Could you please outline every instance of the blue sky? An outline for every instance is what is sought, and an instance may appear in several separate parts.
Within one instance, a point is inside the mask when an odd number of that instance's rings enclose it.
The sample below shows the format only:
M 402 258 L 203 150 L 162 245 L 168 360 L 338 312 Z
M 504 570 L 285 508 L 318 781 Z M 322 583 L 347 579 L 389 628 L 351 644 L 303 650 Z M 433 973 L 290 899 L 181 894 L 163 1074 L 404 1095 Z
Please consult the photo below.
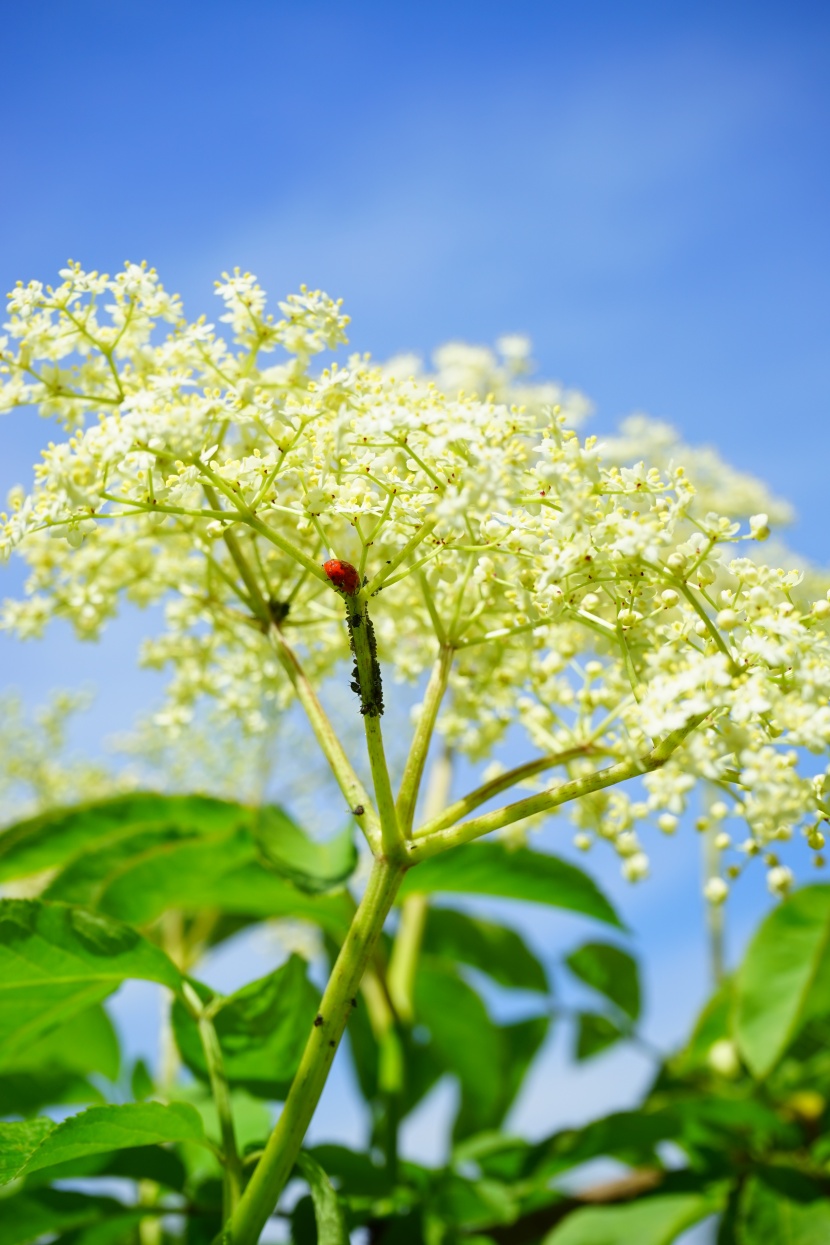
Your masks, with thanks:
M 195 314 L 212 311 L 212 280 L 234 264 L 254 270 L 277 298 L 304 281 L 345 299 L 354 345 L 380 356 L 411 349 L 426 353 L 448 337 L 486 342 L 509 330 L 531 335 L 542 372 L 584 389 L 596 401 L 598 429 L 637 408 L 672 421 L 693 441 L 714 441 L 735 464 L 758 473 L 794 502 L 802 519 L 791 543 L 816 560 L 828 560 L 826 482 L 830 437 L 828 163 L 830 8 L 818 3 L 509 3 L 307 3 L 124 0 L 6 5 L 1 56 L 5 114 L 0 204 L 0 286 L 35 277 L 50 281 L 69 255 L 99 270 L 146 257 Z M 118 695 L 92 715 L 90 732 L 121 728 L 157 694 L 158 682 L 131 672 L 141 621 L 131 616 L 114 626 L 101 648 L 80 647 L 59 630 L 39 646 L 0 643 L 5 675 L 37 700 L 53 685 L 87 681 L 118 687 Z M 665 948 L 653 971 L 662 1031 L 676 1034 L 704 988 L 693 845 L 662 860 L 663 877 L 623 900 L 629 918 L 646 939 L 658 933 Z M 0 488 L 30 479 L 30 465 L 50 431 L 27 413 L 5 417 Z M 738 926 L 744 930 L 763 901 L 761 881 Z M 20 577 L 10 569 L 2 574 L 8 591 Z

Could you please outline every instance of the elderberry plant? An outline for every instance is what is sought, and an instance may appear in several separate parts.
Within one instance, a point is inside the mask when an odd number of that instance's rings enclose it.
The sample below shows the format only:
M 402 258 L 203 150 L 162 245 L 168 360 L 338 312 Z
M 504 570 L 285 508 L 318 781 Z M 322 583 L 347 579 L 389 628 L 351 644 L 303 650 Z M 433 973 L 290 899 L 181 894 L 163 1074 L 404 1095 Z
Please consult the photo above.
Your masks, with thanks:
M 224 1239 L 237 1245 L 256 1242 L 290 1174 L 391 908 L 409 871 L 495 831 L 526 827 L 567 806 L 581 848 L 606 840 L 632 882 L 649 871 L 642 826 L 672 833 L 699 783 L 716 794 L 707 813 L 719 858 L 705 892 L 718 905 L 750 856 L 763 856 L 772 892 L 784 895 L 793 880 L 774 847 L 800 830 L 818 852 L 830 806 L 826 753 L 830 737 L 830 600 L 797 570 L 760 563 L 755 549 L 788 514 L 757 485 L 699 452 L 682 455 L 666 429 L 636 419 L 605 445 L 575 430 L 586 412 L 584 399 L 527 379 L 527 345 L 515 337 L 501 342 L 501 355 L 445 347 L 431 375 L 403 358 L 383 367 L 358 354 L 315 371 L 314 358 L 346 342 L 341 304 L 306 288 L 281 303 L 279 320 L 266 312 L 264 293 L 250 274 L 226 274 L 217 286 L 232 344 L 202 318 L 191 324 L 148 267 L 129 264 L 114 278 L 69 265 L 55 289 L 34 282 L 13 291 L 2 357 L 1 409 L 30 404 L 58 422 L 66 436 L 45 450 L 30 493 L 14 490 L 3 522 L 0 549 L 20 552 L 30 568 L 25 600 L 6 602 L 2 625 L 20 637 L 38 636 L 52 618 L 66 618 L 82 638 L 95 638 L 122 602 L 164 605 L 165 631 L 144 645 L 142 659 L 172 672 L 160 726 L 186 732 L 203 697 L 253 735 L 265 729 L 269 714 L 298 702 L 374 860 L 368 884 L 347 931 L 276 1126 L 249 1174 L 238 1162 L 209 1001 L 179 974 L 142 961 L 130 970 L 166 982 L 195 1020 L 223 1124 L 227 1192 Z M 447 751 L 484 761 L 514 725 L 523 727 L 534 755 L 452 801 L 442 757 L 418 817 L 427 756 L 437 734 Z M 338 675 L 351 647 L 371 778 L 364 784 L 317 693 L 322 680 Z M 425 685 L 397 790 L 385 756 L 382 715 L 393 678 Z M 425 926 L 422 902 L 412 893 L 403 901 L 386 1002 L 411 1015 L 417 950 Z M 481 814 L 481 806 L 528 782 L 535 792 Z M 723 826 L 729 816 L 745 826 L 739 847 Z

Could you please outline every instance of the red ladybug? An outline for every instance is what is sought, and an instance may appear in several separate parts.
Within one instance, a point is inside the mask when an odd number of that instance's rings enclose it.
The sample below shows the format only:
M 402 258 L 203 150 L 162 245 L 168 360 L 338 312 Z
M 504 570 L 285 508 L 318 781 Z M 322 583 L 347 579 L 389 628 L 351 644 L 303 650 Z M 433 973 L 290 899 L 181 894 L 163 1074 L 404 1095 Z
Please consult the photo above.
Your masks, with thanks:
M 346 595 L 353 596 L 359 592 L 361 584 L 358 570 L 350 563 L 337 559 L 330 559 L 323 564 L 324 572 L 334 587 Z

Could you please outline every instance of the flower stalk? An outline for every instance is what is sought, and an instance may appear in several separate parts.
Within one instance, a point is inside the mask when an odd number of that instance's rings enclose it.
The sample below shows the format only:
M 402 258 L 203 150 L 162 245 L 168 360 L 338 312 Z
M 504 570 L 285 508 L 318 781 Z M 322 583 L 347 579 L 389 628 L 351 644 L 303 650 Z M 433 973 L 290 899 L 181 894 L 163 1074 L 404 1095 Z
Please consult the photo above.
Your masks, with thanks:
M 336 961 L 311 1029 L 304 1053 L 278 1122 L 249 1183 L 220 1238 L 224 1245 L 255 1245 L 290 1175 L 327 1078 L 365 971 L 369 964 L 406 869 L 401 863 L 380 858 L 374 863 L 367 887 Z

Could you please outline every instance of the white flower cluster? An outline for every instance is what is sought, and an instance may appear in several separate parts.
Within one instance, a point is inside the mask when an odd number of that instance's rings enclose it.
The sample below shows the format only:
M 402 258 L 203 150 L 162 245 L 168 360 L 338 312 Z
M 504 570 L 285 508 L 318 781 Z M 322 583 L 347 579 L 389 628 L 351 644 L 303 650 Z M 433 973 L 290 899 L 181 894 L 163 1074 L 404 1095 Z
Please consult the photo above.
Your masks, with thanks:
M 218 288 L 233 345 L 203 319 L 189 324 L 151 269 L 133 264 L 112 279 L 72 264 L 55 290 L 33 283 L 13 291 L 2 351 L 1 409 L 31 404 L 63 425 L 68 437 L 44 450 L 31 493 L 13 492 L 0 534 L 3 554 L 18 546 L 31 568 L 26 599 L 5 604 L 3 625 L 21 636 L 39 635 L 51 617 L 67 617 L 81 637 L 96 637 L 123 597 L 141 605 L 163 602 L 167 628 L 144 646 L 144 661 L 172 669 L 165 725 L 186 728 L 201 697 L 209 696 L 250 731 L 264 729 L 267 706 L 286 706 L 293 694 L 266 633 L 275 620 L 317 682 L 348 658 L 341 603 L 319 565 L 331 556 L 354 563 L 367 580 L 381 666 L 413 682 L 433 665 L 439 648 L 453 651 L 452 672 L 439 726 L 450 745 L 479 760 L 519 721 L 542 754 L 566 753 L 564 777 L 579 778 L 615 761 L 632 761 L 678 730 L 687 737 L 635 790 L 610 788 L 582 797 L 575 809 L 581 847 L 601 837 L 614 845 L 629 878 L 643 878 L 649 866 L 635 826 L 648 817 L 669 833 L 699 780 L 711 785 L 750 829 L 745 853 L 766 855 L 777 891 L 787 887 L 771 845 L 802 827 L 816 845 L 816 826 L 830 811 L 824 755 L 830 743 L 830 601 L 805 601 L 799 573 L 760 566 L 748 552 L 788 515 L 755 481 L 720 467 L 712 452 L 688 452 L 681 466 L 672 433 L 639 417 L 603 448 L 573 430 L 589 409 L 582 396 L 530 381 L 527 343 L 503 338 L 498 353 L 452 344 L 438 353 L 433 375 L 410 358 L 380 367 L 364 355 L 312 372 L 312 359 L 346 340 L 340 303 L 306 289 L 282 303 L 279 321 L 266 314 L 264 293 L 250 274 L 225 275 Z M 805 751 L 823 759 L 805 776 L 795 762 Z M 284 357 L 268 366 L 264 357 L 279 347 Z

